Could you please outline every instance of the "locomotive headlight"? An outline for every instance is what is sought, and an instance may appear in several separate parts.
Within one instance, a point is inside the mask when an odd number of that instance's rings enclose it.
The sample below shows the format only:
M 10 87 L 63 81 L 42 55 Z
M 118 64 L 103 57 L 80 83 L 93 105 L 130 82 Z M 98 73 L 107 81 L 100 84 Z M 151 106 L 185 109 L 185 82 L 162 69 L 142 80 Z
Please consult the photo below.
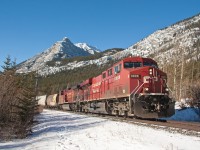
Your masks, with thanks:
M 166 90 L 168 93 L 169 89 L 170 88 L 165 88 L 165 92 Z
M 144 88 L 145 91 L 149 91 L 149 88 Z
M 149 70 L 149 74 L 152 75 L 152 71 L 154 70 L 150 69 Z

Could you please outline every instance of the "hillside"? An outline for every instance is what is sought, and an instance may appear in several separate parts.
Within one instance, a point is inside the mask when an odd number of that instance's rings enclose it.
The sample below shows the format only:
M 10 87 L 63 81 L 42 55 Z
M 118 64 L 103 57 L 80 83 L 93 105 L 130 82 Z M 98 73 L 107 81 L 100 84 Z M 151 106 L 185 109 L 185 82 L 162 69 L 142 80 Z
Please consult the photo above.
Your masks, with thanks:
M 84 48 L 87 50 L 83 50 L 74 54 L 69 53 L 71 50 L 66 51 L 68 55 L 63 55 L 61 52 L 55 55 L 50 59 L 46 59 L 46 55 L 49 51 L 53 52 L 53 46 L 48 50 L 36 56 L 22 64 L 18 71 L 19 72 L 23 71 L 24 72 L 38 69 L 37 70 L 40 75 L 50 78 L 53 77 L 56 81 L 50 80 L 53 87 L 49 92 L 55 92 L 64 87 L 68 84 L 75 84 L 82 81 L 87 78 L 93 76 L 97 75 L 104 69 L 108 68 L 110 65 L 119 60 L 130 55 L 137 56 L 149 57 L 155 59 L 158 63 L 160 68 L 168 74 L 168 86 L 170 87 L 173 97 L 180 98 L 182 93 L 186 94 L 188 86 L 195 84 L 199 82 L 200 74 L 200 29 L 200 14 L 195 16 L 178 22 L 168 27 L 156 31 L 147 37 L 125 49 L 126 50 L 118 49 L 112 49 L 102 52 L 98 53 L 98 49 L 94 49 L 96 52 L 91 55 L 90 48 L 87 47 L 86 44 L 77 44 L 78 48 Z M 77 75 L 78 73 L 83 75 L 77 79 L 69 80 L 69 74 L 72 76 Z M 44 77 L 42 82 L 44 87 L 49 80 Z M 56 78 L 62 76 L 64 77 L 58 79 L 61 81 L 56 80 Z M 68 48 L 72 48 L 75 46 L 68 46 Z M 41 65 L 42 60 L 45 62 Z M 60 59 L 55 59 L 59 56 Z M 60 45 L 59 43 L 54 45 Z M 89 70 L 89 72 L 85 70 Z
M 184 20 L 165 28 L 157 31 L 133 45 L 129 47 L 124 51 L 116 55 L 126 56 L 124 55 L 137 55 L 147 57 L 151 57 L 158 61 L 160 65 L 167 63 L 173 62 L 172 60 L 176 59 L 180 59 L 183 56 L 188 61 L 192 59 L 196 60 L 200 58 L 200 14 L 199 14 L 195 16 Z M 116 57 L 118 56 L 114 56 L 114 58 Z
M 92 64 L 103 64 L 108 63 L 108 59 L 118 60 L 129 55 L 148 57 L 155 59 L 161 66 L 167 63 L 173 62 L 175 59 L 180 61 L 183 56 L 185 60 L 189 61 L 192 59 L 197 61 L 200 57 L 200 51 L 199 47 L 200 43 L 200 14 L 184 20 L 163 29 L 158 30 L 147 37 L 129 47 L 123 51 L 119 52 L 115 54 L 108 54 L 100 58 L 90 60 L 80 61 L 74 61 L 74 63 L 70 63 L 62 65 L 61 66 L 59 61 L 58 61 L 56 66 L 49 66 L 45 63 L 53 60 L 60 60 L 64 58 L 69 58 L 79 56 L 87 56 L 90 54 L 94 54 L 99 52 L 99 50 L 91 46 L 90 47 L 85 43 L 78 43 L 74 45 L 68 38 L 65 38 L 61 41 L 56 43 L 50 48 L 44 52 L 28 60 L 20 66 L 18 72 L 23 72 L 39 70 L 42 75 L 46 75 L 58 72 L 60 71 L 73 69 L 79 67 L 81 67 Z

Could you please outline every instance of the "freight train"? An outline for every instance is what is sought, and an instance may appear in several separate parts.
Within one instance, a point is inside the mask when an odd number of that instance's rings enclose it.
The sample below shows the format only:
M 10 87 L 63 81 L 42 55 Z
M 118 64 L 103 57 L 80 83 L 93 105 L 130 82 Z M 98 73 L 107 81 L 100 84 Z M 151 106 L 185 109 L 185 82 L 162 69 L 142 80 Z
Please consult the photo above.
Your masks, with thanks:
M 127 57 L 113 65 L 113 66 L 104 71 L 99 75 L 95 77 L 90 78 L 75 86 L 61 91 L 57 94 L 46 96 L 38 96 L 39 103 L 48 107 L 56 107 L 64 110 L 68 110 L 84 112 L 88 112 L 104 114 L 127 116 L 134 116 L 144 118 L 157 118 L 168 117 L 174 114 L 174 104 L 169 97 L 169 90 L 167 86 L 167 75 L 162 71 L 158 68 L 157 63 L 153 60 L 149 58 L 135 57 Z

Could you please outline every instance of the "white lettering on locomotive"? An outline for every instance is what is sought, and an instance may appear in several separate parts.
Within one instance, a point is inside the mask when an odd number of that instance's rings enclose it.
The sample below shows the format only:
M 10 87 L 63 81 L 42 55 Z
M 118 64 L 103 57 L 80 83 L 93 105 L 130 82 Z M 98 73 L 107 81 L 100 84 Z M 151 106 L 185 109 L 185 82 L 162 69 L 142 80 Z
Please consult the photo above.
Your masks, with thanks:
M 119 75 L 115 77 L 114 80 L 119 80 L 120 79 L 120 75 Z
M 93 93 L 98 93 L 99 91 L 99 89 L 93 89 Z
M 143 77 L 144 79 L 144 83 L 149 83 L 150 76 L 145 76 Z
M 101 82 L 96 82 L 98 83 L 92 84 L 92 87 L 100 86 L 101 84 Z

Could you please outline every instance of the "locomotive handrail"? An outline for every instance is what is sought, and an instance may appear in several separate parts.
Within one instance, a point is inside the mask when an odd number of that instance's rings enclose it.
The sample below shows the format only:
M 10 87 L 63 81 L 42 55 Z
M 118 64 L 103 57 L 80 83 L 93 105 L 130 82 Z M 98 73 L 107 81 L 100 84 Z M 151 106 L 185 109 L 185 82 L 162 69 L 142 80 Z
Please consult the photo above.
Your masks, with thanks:
M 136 88 L 130 93 L 129 98 L 130 111 L 132 115 L 132 103 L 131 96 L 134 92 L 134 97 L 135 95 L 140 88 L 144 85 L 144 81 L 140 86 L 140 82 L 143 82 L 139 80 L 138 79 L 138 84 Z
M 137 87 L 132 91 L 130 95 L 132 95 L 137 88 L 139 87 L 140 89 L 139 85 L 140 87 L 140 83 L 139 82 L 143 82 L 142 81 L 138 80 L 138 83 Z M 145 83 L 143 83 L 143 84 L 144 84 Z
M 139 88 L 135 91 L 134 96 L 138 91 L 144 84 L 144 81 Z

